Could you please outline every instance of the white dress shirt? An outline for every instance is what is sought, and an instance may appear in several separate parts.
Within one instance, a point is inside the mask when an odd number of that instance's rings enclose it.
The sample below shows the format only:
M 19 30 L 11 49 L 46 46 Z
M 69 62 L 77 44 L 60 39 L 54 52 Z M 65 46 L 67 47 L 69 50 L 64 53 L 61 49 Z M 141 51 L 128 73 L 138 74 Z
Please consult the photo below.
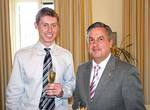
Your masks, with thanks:
M 42 90 L 42 85 L 43 65 L 44 58 L 46 54 L 44 50 L 45 47 L 39 42 L 33 46 L 22 49 L 18 51 L 15 55 L 15 57 L 11 76 L 6 91 L 6 110 L 39 110 L 39 108 L 38 108 Z M 72 54 L 67 50 L 59 46 L 54 43 L 50 48 L 51 48 L 50 52 L 52 57 L 52 62 L 56 69 L 56 77 L 55 82 L 57 83 L 61 83 L 63 87 L 64 94 L 62 98 L 55 98 L 55 103 L 56 107 L 55 110 L 67 110 L 68 108 L 68 97 L 72 96 L 73 91 L 75 87 L 75 76 L 74 71 Z
M 90 84 L 91 84 L 93 77 L 95 73 L 94 72 L 94 67 L 96 67 L 96 68 L 100 67 L 100 69 L 98 69 L 98 73 L 96 77 L 95 84 L 95 88 L 96 88 L 100 79 L 105 68 L 107 63 L 110 58 L 111 54 L 109 54 L 107 58 L 100 63 L 98 65 L 94 60 L 92 61 L 93 67 L 92 65 L 92 70 L 90 78 Z M 97 67 L 97 66 L 98 66 L 99 67 Z

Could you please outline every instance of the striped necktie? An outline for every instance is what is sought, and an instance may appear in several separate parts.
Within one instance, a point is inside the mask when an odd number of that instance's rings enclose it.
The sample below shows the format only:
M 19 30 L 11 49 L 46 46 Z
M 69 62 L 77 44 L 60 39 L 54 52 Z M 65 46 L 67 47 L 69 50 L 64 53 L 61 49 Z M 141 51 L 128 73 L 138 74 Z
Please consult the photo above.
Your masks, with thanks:
M 94 74 L 92 80 L 90 84 L 90 94 L 91 101 L 92 103 L 93 99 L 95 92 L 96 86 L 96 82 L 98 75 L 97 77 L 98 73 L 98 72 L 100 68 L 97 64 L 97 66 L 94 66 Z
M 40 100 L 39 107 L 40 110 L 54 110 L 55 106 L 55 102 L 54 98 L 49 98 L 51 97 L 46 96 L 46 87 L 48 83 L 48 72 L 52 67 L 52 60 L 50 52 L 49 53 L 50 48 L 44 48 L 44 49 L 46 52 L 45 59 L 44 57 L 43 70 L 43 88 Z

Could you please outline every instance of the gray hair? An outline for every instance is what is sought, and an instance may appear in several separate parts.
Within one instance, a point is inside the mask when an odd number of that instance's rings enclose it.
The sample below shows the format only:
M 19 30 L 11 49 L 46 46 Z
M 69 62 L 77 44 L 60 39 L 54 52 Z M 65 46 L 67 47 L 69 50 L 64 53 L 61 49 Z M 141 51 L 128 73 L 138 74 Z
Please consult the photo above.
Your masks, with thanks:
M 87 36 L 89 39 L 89 32 L 94 28 L 104 28 L 108 34 L 109 39 L 108 37 L 109 40 L 113 39 L 112 34 L 112 29 L 107 25 L 101 22 L 96 22 L 92 24 L 87 28 Z

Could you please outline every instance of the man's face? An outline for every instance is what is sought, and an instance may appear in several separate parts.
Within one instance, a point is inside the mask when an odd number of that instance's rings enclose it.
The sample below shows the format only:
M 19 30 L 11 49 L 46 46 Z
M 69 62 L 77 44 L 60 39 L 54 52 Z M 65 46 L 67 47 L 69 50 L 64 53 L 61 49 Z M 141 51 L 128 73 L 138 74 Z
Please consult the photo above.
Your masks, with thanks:
M 43 16 L 42 18 L 41 16 L 39 23 L 35 23 L 36 30 L 37 28 L 39 33 L 39 38 L 40 42 L 44 44 L 46 46 L 50 46 L 55 40 L 57 36 L 59 29 L 58 22 L 56 17 L 47 16 Z
M 91 56 L 95 61 L 97 63 L 99 63 L 104 60 L 108 56 L 110 52 L 110 48 L 112 47 L 112 40 L 107 39 L 109 38 L 107 33 L 105 29 L 103 28 L 92 28 L 94 29 L 90 30 L 89 35 L 89 52 Z

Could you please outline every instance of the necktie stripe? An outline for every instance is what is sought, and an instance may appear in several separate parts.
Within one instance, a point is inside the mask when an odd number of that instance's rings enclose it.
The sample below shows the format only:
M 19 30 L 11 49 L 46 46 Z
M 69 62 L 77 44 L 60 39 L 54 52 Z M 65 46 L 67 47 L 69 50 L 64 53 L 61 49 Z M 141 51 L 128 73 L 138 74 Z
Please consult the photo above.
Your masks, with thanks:
M 51 60 L 51 56 L 49 52 L 48 54 L 49 51 L 46 51 L 46 55 L 44 61 L 45 64 L 47 62 L 45 61 Z
M 47 73 L 48 73 L 48 69 L 44 69 L 46 70 L 43 70 L 43 78 L 48 76 Z
M 43 87 L 46 87 L 47 83 L 47 81 L 44 81 L 43 83 Z
M 40 110 L 54 110 L 55 106 L 55 102 L 54 98 L 49 98 L 51 97 L 46 96 L 46 92 L 44 91 L 46 91 L 46 87 L 48 83 L 48 73 L 49 75 L 48 71 L 52 68 L 52 60 L 51 55 L 49 51 L 49 49 L 44 49 L 46 52 L 45 59 L 44 57 L 43 70 L 43 88 L 40 100 L 39 107 Z
M 46 67 L 50 67 L 52 59 L 51 61 L 50 59 L 48 63 L 47 61 L 44 65 L 43 69 L 48 68 Z
M 50 107 L 49 105 L 47 110 L 49 110 L 54 109 L 55 105 L 55 104 L 51 102 Z
M 44 75 L 45 74 L 50 70 L 50 68 L 52 68 L 51 64 L 52 65 L 51 63 L 48 64 L 43 67 L 43 74 L 44 72 L 43 77 Z M 47 72 L 45 72 L 46 70 Z
M 93 101 L 94 93 L 95 95 L 96 83 L 96 78 L 98 74 L 98 72 L 100 68 L 97 64 L 97 69 L 95 65 L 94 70 L 94 74 L 92 80 L 90 84 L 90 95 L 91 101 Z
M 45 106 L 45 108 L 50 108 L 48 107 L 52 108 L 53 104 L 54 106 L 53 100 L 47 100 L 47 101 L 44 106 Z M 49 109 L 47 109 L 47 110 L 48 110 Z
M 44 98 L 42 104 L 43 108 L 44 108 L 48 100 L 48 98 Z

